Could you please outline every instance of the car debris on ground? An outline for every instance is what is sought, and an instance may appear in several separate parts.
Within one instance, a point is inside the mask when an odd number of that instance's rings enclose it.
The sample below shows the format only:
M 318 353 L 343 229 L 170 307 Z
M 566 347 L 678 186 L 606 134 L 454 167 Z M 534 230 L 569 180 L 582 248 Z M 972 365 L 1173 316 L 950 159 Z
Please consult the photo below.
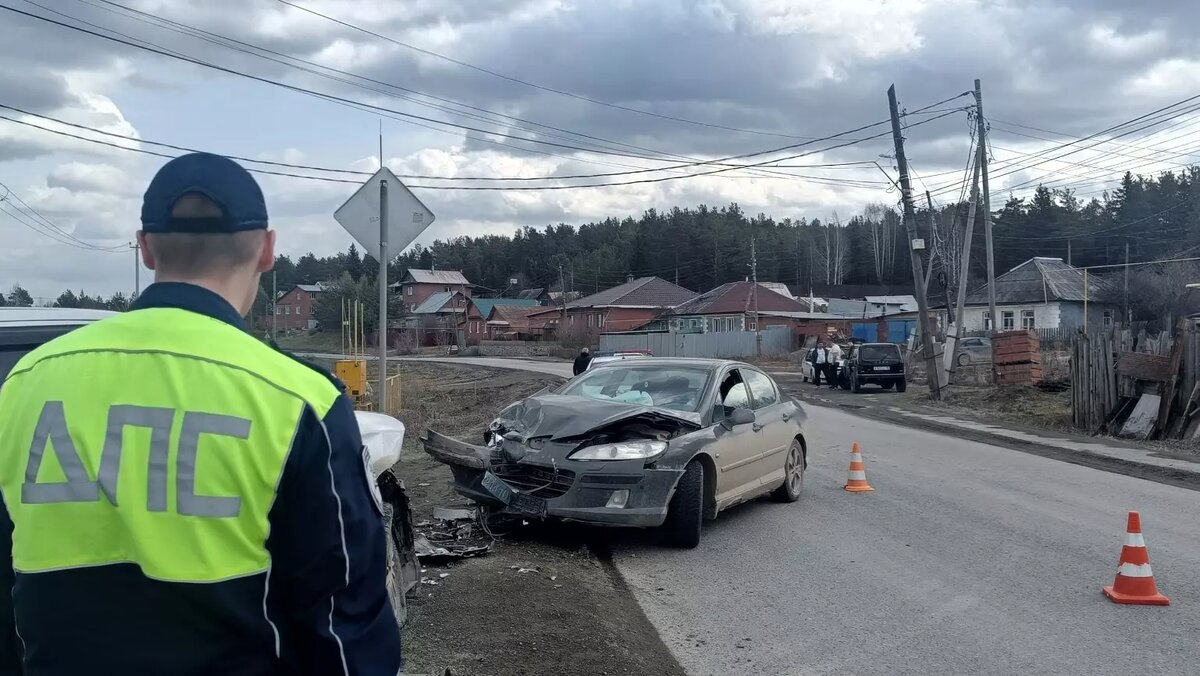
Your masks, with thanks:
M 422 521 L 416 525 L 417 532 L 414 544 L 416 555 L 423 563 L 442 563 L 454 560 L 481 556 L 492 553 L 496 537 L 485 524 L 485 516 L 478 508 L 440 507 L 434 509 L 434 521 Z

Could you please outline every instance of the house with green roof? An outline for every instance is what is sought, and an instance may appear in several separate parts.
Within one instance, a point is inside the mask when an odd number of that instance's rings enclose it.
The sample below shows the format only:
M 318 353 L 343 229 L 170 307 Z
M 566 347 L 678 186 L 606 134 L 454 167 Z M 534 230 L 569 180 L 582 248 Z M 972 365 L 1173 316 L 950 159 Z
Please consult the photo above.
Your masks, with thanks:
M 488 320 L 491 316 L 494 308 L 498 306 L 525 307 L 538 307 L 537 299 L 525 298 L 471 298 L 463 320 L 457 328 L 464 334 L 467 345 L 477 344 L 482 340 L 491 338 L 488 326 Z

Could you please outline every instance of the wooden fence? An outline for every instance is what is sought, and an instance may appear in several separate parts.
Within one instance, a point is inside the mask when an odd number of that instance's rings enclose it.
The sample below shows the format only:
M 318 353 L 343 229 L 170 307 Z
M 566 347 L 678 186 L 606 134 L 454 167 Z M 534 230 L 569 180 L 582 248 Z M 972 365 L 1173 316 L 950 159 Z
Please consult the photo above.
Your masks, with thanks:
M 1143 330 L 1113 329 L 1085 334 L 1076 332 L 1071 345 L 1072 418 L 1075 426 L 1093 432 L 1118 433 L 1123 428 L 1130 435 L 1141 438 L 1190 436 L 1200 421 L 1196 408 L 1200 393 L 1200 333 L 1188 321 L 1180 321 L 1173 334 L 1165 331 L 1152 335 Z

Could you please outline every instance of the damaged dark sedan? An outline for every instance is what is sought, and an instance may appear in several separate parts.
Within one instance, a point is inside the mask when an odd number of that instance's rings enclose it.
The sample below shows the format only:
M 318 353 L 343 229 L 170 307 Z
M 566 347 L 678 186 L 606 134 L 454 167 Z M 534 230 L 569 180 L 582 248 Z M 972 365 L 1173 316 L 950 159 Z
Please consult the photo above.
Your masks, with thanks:
M 771 377 L 751 365 L 723 360 L 647 358 L 602 364 L 557 388 L 527 398 L 506 408 L 484 433 L 484 445 L 473 445 L 429 430 L 424 440 L 426 452 L 452 468 L 456 491 L 498 513 L 526 518 L 555 519 L 610 526 L 661 527 L 666 541 L 689 548 L 698 544 L 703 521 L 715 518 L 719 511 L 766 494 L 786 503 L 798 500 L 802 492 L 807 450 L 803 427 L 805 413 L 798 402 L 782 393 Z

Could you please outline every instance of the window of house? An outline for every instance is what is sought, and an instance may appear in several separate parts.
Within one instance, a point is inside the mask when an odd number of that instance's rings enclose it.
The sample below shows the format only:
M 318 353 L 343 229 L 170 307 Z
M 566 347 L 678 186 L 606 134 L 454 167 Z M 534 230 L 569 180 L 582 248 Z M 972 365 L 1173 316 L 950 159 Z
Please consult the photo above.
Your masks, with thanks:
M 405 293 L 410 296 L 413 295 L 414 291 L 414 287 L 412 286 L 409 286 L 405 287 Z
M 1015 329 L 1015 311 L 1001 311 L 1001 329 L 1005 331 L 1010 331 Z
M 986 310 L 982 312 L 983 324 L 985 330 L 992 330 L 992 324 L 990 311 Z
M 1113 310 L 1103 310 L 1103 326 L 1106 328 L 1112 327 L 1114 323 L 1114 314 Z
M 1035 319 L 1033 310 L 1021 310 L 1021 325 L 1023 330 L 1031 330 L 1035 328 Z

